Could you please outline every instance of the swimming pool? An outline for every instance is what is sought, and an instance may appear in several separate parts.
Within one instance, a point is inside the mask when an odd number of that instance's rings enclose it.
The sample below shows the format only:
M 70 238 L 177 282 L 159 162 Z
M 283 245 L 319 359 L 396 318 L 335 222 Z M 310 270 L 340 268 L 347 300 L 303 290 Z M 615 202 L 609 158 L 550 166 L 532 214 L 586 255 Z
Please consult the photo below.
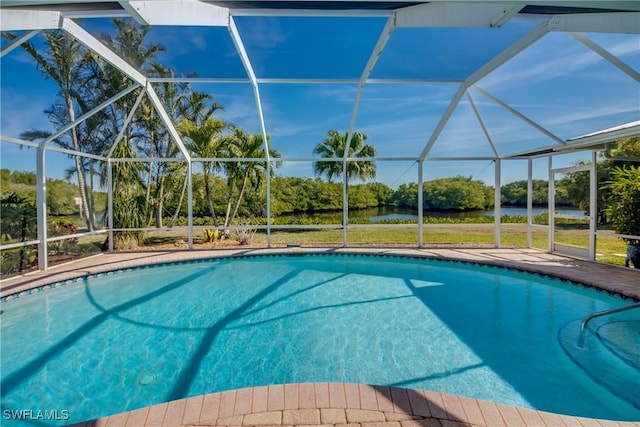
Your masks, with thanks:
M 632 400 L 633 389 L 624 388 L 613 393 L 608 384 L 599 385 L 559 346 L 559 331 L 591 312 L 627 304 L 621 298 L 540 276 L 486 266 L 412 258 L 342 255 L 310 255 L 302 256 L 267 256 L 209 260 L 147 267 L 99 275 L 2 303 L 2 410 L 67 410 L 70 418 L 58 422 L 62 424 L 90 419 L 182 397 L 251 386 L 298 382 L 357 382 L 434 390 L 554 412 L 609 419 L 640 420 L 640 411 Z M 631 313 L 615 322 L 633 321 Z

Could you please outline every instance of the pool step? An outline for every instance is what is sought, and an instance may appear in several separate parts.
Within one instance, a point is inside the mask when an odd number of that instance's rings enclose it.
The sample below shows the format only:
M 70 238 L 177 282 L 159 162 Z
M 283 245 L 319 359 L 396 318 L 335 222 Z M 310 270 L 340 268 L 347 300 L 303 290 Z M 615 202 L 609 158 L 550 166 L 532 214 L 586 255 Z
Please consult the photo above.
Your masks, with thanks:
M 623 361 L 638 370 L 640 370 L 640 320 L 623 320 L 609 322 L 598 327 L 596 331 L 596 335 L 605 347 Z
M 624 320 L 604 321 L 590 329 L 586 333 L 583 347 L 578 346 L 578 338 L 581 321 L 577 320 L 569 323 L 559 330 L 558 337 L 560 345 L 573 362 L 581 368 L 591 379 L 605 388 L 620 399 L 627 402 L 636 408 L 640 409 L 640 394 L 636 391 L 640 390 L 640 368 L 637 364 L 638 358 L 632 347 L 635 343 L 635 352 L 637 352 L 637 340 L 634 344 L 626 342 L 625 338 L 629 336 L 637 325 L 635 323 L 626 325 L 623 324 L 632 321 Z M 597 333 L 601 329 L 602 337 Z M 602 338 L 606 336 L 606 341 Z

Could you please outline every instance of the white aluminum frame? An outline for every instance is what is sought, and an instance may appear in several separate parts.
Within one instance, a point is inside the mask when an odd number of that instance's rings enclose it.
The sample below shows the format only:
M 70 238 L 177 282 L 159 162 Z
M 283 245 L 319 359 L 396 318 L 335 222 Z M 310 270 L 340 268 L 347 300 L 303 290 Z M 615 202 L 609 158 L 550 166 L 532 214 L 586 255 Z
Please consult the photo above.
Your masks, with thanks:
M 337 226 L 272 226 L 270 183 L 272 171 L 267 134 L 259 88 L 260 84 L 358 84 L 347 135 L 349 141 L 354 132 L 362 93 L 366 84 L 457 84 L 458 88 L 433 132 L 427 138 L 421 153 L 415 157 L 376 157 L 366 160 L 383 161 L 414 161 L 418 163 L 418 246 L 423 248 L 423 178 L 425 162 L 438 161 L 491 160 L 495 162 L 495 197 L 496 215 L 494 245 L 500 247 L 500 195 L 501 159 L 528 158 L 527 243 L 532 246 L 532 158 L 548 156 L 550 218 L 549 229 L 549 249 L 553 250 L 553 175 L 565 169 L 552 169 L 553 154 L 566 149 L 589 149 L 589 146 L 573 146 L 478 86 L 481 79 L 551 32 L 565 32 L 640 83 L 640 74 L 608 51 L 584 36 L 583 32 L 640 33 L 640 4 L 634 7 L 635 12 L 576 14 L 526 17 L 539 21 L 538 25 L 464 79 L 369 79 L 378 59 L 396 28 L 411 27 L 466 27 L 471 26 L 500 27 L 512 19 L 520 19 L 519 13 L 526 4 L 547 4 L 537 0 L 527 1 L 505 0 L 501 2 L 437 0 L 395 10 L 317 10 L 227 9 L 199 1 L 187 2 L 180 0 L 119 0 L 123 12 L 105 7 L 104 11 L 82 9 L 83 0 L 76 1 L 78 10 L 68 11 L 30 9 L 35 0 L 5 0 L 0 8 L 2 30 L 25 30 L 29 31 L 5 45 L 0 53 L 1 57 L 16 49 L 19 45 L 46 29 L 62 29 L 133 80 L 134 84 L 59 130 L 47 140 L 38 143 L 0 135 L 1 142 L 37 147 L 37 174 L 38 240 L 2 246 L 2 249 L 39 244 L 39 268 L 47 269 L 46 242 L 75 236 L 46 239 L 46 192 L 45 153 L 49 150 L 108 162 L 108 227 L 110 250 L 113 248 L 113 209 L 112 166 L 114 162 L 187 162 L 187 188 L 189 249 L 193 249 L 193 222 L 192 168 L 194 162 L 211 161 L 265 161 L 265 159 L 214 159 L 192 158 L 153 87 L 152 83 L 165 82 L 219 83 L 229 84 L 250 83 L 253 89 L 267 161 L 267 225 L 267 246 L 271 246 L 271 229 L 332 228 Z M 359 79 L 262 78 L 256 75 L 234 20 L 234 16 L 265 16 L 386 17 L 387 21 Z M 247 78 L 147 78 L 71 19 L 75 17 L 101 17 L 132 17 L 142 24 L 226 26 L 247 74 Z M 137 88 L 141 90 L 108 154 L 103 156 L 55 147 L 49 143 L 84 120 Z M 180 151 L 182 158 L 160 159 L 117 159 L 110 157 L 145 95 L 149 98 Z M 539 131 L 553 141 L 550 155 L 533 151 L 500 155 L 469 92 L 472 88 Z M 433 157 L 428 155 L 465 94 L 492 150 L 494 157 Z M 348 230 L 348 195 L 347 162 L 358 160 L 348 157 L 348 148 L 341 158 L 321 160 L 343 162 L 343 246 L 347 246 Z M 593 222 L 595 218 L 595 152 L 592 153 L 590 251 L 593 260 L 597 231 Z M 595 1 L 588 4 L 596 8 L 623 8 L 625 2 L 611 1 Z M 316 158 L 278 158 L 284 162 L 313 162 Z M 556 5 L 575 5 L 570 0 Z

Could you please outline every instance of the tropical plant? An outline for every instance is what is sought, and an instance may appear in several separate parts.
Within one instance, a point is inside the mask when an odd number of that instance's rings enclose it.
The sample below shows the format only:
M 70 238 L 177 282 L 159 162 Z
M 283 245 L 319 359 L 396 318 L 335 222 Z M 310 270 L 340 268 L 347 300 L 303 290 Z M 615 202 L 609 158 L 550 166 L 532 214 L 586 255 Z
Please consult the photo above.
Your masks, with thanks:
M 233 126 L 229 134 L 222 138 L 221 143 L 233 150 L 236 157 L 248 159 L 265 159 L 265 161 L 250 161 L 228 162 L 225 165 L 228 186 L 227 205 L 224 226 L 226 227 L 234 221 L 247 188 L 255 190 L 260 188 L 266 177 L 266 171 L 267 165 L 264 140 L 262 134 L 249 134 L 241 128 Z M 269 149 L 269 155 L 270 159 L 282 157 L 277 150 Z M 272 162 L 272 167 L 278 167 L 280 162 Z M 235 196 L 235 205 L 231 213 L 232 201 Z
M 317 145 L 313 151 L 314 155 L 324 158 L 343 158 L 346 150 L 348 158 L 368 158 L 375 157 L 377 153 L 374 146 L 363 143 L 368 138 L 364 133 L 358 132 L 354 132 L 347 147 L 348 131 L 341 135 L 338 131 L 330 130 L 326 139 Z M 376 174 L 376 163 L 372 160 L 347 161 L 347 179 L 356 178 L 364 181 L 375 178 Z M 343 172 L 343 161 L 316 161 L 313 165 L 314 173 L 318 176 L 326 175 L 328 180 L 332 181 L 334 177 L 340 176 Z
M 206 242 L 211 243 L 212 243 L 220 239 L 221 235 L 219 229 L 204 229 L 203 232 L 203 237 Z
M 614 230 L 619 234 L 633 236 L 640 236 L 640 167 L 631 167 L 615 167 L 612 171 L 612 180 L 608 187 L 610 191 L 610 198 L 608 212 L 610 223 Z M 623 238 L 629 245 L 640 246 L 640 237 L 630 238 Z
M 148 207 L 144 194 L 144 188 L 142 176 L 145 167 L 139 162 L 121 162 L 115 161 L 112 166 L 113 198 L 113 228 L 142 228 L 146 226 L 145 220 Z M 144 237 L 143 231 L 123 231 L 114 233 L 114 247 L 129 249 L 138 245 Z M 113 158 L 136 158 L 137 156 L 127 138 L 123 138 L 114 148 Z
M 50 118 L 56 118 L 58 127 L 76 121 L 76 107 L 82 111 L 88 109 L 80 92 L 82 82 L 87 80 L 86 72 L 88 61 L 92 60 L 80 43 L 63 31 L 57 30 L 42 33 L 46 47 L 42 54 L 29 42 L 22 45 L 25 49 L 34 59 L 38 67 L 46 77 L 50 78 L 59 86 L 61 101 L 50 108 L 47 113 Z M 73 155 L 83 212 L 89 230 L 93 230 L 94 226 L 92 222 L 93 215 L 89 201 L 85 179 L 85 169 L 80 156 Z M 78 133 L 78 126 L 70 128 L 71 145 L 66 147 L 61 138 L 57 138 L 54 142 L 65 147 L 80 152 L 81 148 Z M 22 136 L 31 139 L 48 138 L 51 134 L 38 131 L 27 131 Z
M 2 212 L 0 219 L 0 233 L 2 243 L 9 242 L 24 242 L 36 238 L 37 233 L 36 229 L 37 225 L 37 210 L 35 204 L 13 193 L 3 197 L 0 201 L 0 208 Z M 37 252 L 33 246 L 25 246 L 12 250 L 2 250 L 1 267 L 2 274 L 6 274 L 14 272 L 21 272 L 26 268 L 30 267 L 35 261 L 37 257 Z
M 175 156 L 178 149 L 176 144 L 172 142 L 166 127 L 148 98 L 144 98 L 129 123 L 123 128 L 126 116 L 130 114 L 138 94 L 134 91 L 107 107 L 108 118 L 103 125 L 103 133 L 110 136 L 106 140 L 114 141 L 118 132 L 122 131 L 122 136 L 135 146 L 137 151 L 149 157 L 166 158 Z M 102 41 L 128 63 L 147 76 L 172 77 L 172 71 L 159 65 L 157 58 L 158 54 L 165 51 L 164 46 L 148 42 L 148 34 L 151 27 L 143 27 L 131 21 L 113 19 L 115 27 L 115 35 L 104 34 L 100 35 Z M 171 167 L 167 162 L 151 162 L 144 165 L 147 172 L 145 187 L 147 222 L 151 223 L 155 217 L 155 225 L 161 228 L 165 202 L 175 193 L 166 191 L 165 179 Z M 113 96 L 134 83 L 119 70 L 99 58 L 100 69 L 95 73 L 96 87 L 105 97 Z M 170 116 L 175 120 L 180 116 L 184 102 L 186 83 L 177 84 L 163 83 L 154 88 Z
M 221 120 L 210 115 L 199 122 L 188 119 L 184 119 L 178 126 L 178 131 L 189 140 L 184 142 L 188 149 L 199 157 L 210 159 L 227 157 L 228 150 L 232 148 L 221 143 L 221 136 L 227 125 Z M 213 160 L 204 160 L 203 165 L 205 193 L 209 211 L 214 221 L 214 225 L 218 227 L 218 221 L 214 205 L 211 178 L 215 172 L 221 170 L 222 166 L 221 162 Z
M 640 269 L 640 166 L 626 166 L 622 167 L 614 167 L 611 172 L 612 182 L 608 185 L 610 192 L 610 202 L 608 210 L 611 225 L 618 234 L 629 236 L 623 238 L 627 243 L 627 256 L 624 265 L 628 267 L 632 263 L 635 269 Z
M 77 226 L 73 223 L 62 221 L 54 221 L 48 224 L 48 237 L 57 237 L 75 234 L 77 230 Z M 48 249 L 49 251 L 53 250 L 59 255 L 69 251 L 72 247 L 78 243 L 78 238 L 72 238 L 68 239 L 58 240 L 48 243 Z
M 235 227 L 233 231 L 233 236 L 237 242 L 238 241 L 240 245 L 247 245 L 252 243 L 256 232 L 257 228 L 250 223 L 250 221 L 244 221 L 234 222 Z

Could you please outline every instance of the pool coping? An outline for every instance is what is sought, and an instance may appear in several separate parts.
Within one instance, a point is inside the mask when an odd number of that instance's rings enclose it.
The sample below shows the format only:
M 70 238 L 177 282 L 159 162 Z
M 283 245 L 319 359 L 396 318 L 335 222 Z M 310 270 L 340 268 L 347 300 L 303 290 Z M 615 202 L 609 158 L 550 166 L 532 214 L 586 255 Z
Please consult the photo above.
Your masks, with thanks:
M 553 277 L 623 297 L 632 301 L 640 301 L 640 270 L 587 261 L 551 253 L 535 249 L 521 248 L 420 248 L 365 247 L 331 248 L 323 247 L 297 247 L 293 248 L 258 248 L 203 250 L 191 251 L 179 250 L 118 252 L 101 254 L 50 268 L 46 271 L 38 271 L 21 276 L 0 280 L 0 300 L 5 300 L 50 288 L 65 282 L 100 274 L 153 265 L 232 257 L 244 257 L 278 255 L 323 254 L 353 254 L 408 257 L 450 261 L 501 267 Z
M 361 407 L 336 408 L 317 403 L 313 408 L 302 407 L 250 412 L 228 415 L 221 402 L 241 408 L 253 407 L 252 396 L 272 389 L 275 394 L 291 389 L 308 389 L 306 385 L 287 384 L 279 386 L 269 386 L 215 393 L 169 402 L 78 424 L 84 426 L 132 426 L 227 425 L 231 426 L 268 425 L 334 425 L 351 424 L 355 427 L 439 427 L 469 426 L 490 427 L 502 425 L 549 426 L 640 426 L 640 422 L 621 422 L 572 417 L 513 407 L 497 403 L 434 392 L 412 391 L 423 396 L 429 407 L 434 406 L 435 416 L 418 418 L 417 413 L 386 411 L 379 394 L 402 393 L 390 388 L 358 384 L 360 394 L 374 390 L 378 409 L 373 409 L 373 402 Z M 181 251 L 143 251 L 106 253 L 18 277 L 0 281 L 0 297 L 1 301 L 45 290 L 57 284 L 73 283 L 85 277 L 161 264 L 225 258 L 323 254 L 368 255 L 430 259 L 501 267 L 554 277 L 623 297 L 635 301 L 640 301 L 640 271 L 581 260 L 534 249 L 518 248 L 421 248 L 369 247 L 332 248 L 322 247 L 296 247 L 292 248 L 257 248 Z M 323 409 L 356 409 L 378 413 L 359 422 L 345 414 L 346 422 L 322 423 Z M 312 413 L 320 417 L 319 423 L 311 423 L 302 415 Z M 283 423 L 286 419 L 297 420 L 296 416 L 303 417 L 298 424 Z M 217 401 L 220 414 L 212 415 L 212 406 Z M 270 423 L 278 418 L 272 411 L 279 411 L 279 423 Z M 315 398 L 318 403 L 318 392 L 314 384 Z M 353 386 L 342 384 L 344 390 Z

